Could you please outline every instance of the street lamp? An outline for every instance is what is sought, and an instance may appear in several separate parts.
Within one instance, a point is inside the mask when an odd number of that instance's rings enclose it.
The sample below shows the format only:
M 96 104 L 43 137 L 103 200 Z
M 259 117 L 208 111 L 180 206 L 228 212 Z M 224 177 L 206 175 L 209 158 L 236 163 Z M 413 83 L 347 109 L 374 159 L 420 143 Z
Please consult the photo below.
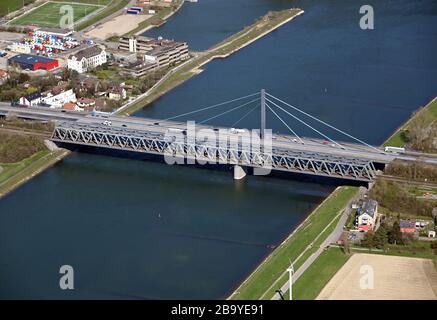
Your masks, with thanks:
M 292 262 L 290 266 L 287 270 L 289 273 L 289 300 L 292 300 L 292 288 L 293 282 L 294 268 Z

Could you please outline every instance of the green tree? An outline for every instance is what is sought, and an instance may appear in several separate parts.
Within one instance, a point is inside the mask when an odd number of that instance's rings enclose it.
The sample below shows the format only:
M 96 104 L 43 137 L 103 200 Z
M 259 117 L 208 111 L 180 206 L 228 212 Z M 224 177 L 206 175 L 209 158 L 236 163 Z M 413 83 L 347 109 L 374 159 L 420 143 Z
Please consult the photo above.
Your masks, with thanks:
M 403 244 L 402 235 L 400 228 L 399 220 L 396 220 L 393 224 L 388 234 L 388 242 L 391 244 Z

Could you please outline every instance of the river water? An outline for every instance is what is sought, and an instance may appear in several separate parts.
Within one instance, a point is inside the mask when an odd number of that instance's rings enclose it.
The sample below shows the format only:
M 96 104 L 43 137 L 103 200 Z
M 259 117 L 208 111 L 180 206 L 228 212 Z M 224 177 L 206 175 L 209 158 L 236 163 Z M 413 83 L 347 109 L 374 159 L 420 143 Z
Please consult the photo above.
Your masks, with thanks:
M 0 201 L 0 298 L 223 298 L 256 267 L 258 263 L 332 191 L 333 186 L 304 182 L 250 176 L 242 182 L 234 182 L 230 172 L 171 166 L 148 162 L 75 153 Z M 225 60 L 215 61 L 205 66 L 204 72 L 169 93 L 135 115 L 163 118 L 254 92 L 263 87 L 273 94 L 370 143 L 379 144 L 415 110 L 436 95 L 434 78 L 437 73 L 436 49 L 437 37 L 437 6 L 434 1 L 366 1 L 375 8 L 375 30 L 363 31 L 358 27 L 360 1 L 353 1 L 201 0 L 197 3 L 187 3 L 165 26 L 148 33 L 187 41 L 194 50 L 202 50 L 222 40 L 267 11 L 301 6 L 307 13 Z M 75 290 L 61 291 L 58 285 L 60 265 L 72 265 L 75 271 Z M 213 120 L 211 124 L 230 125 L 243 114 L 230 114 Z M 239 123 L 244 127 L 256 127 L 259 122 L 255 112 Z M 270 114 L 267 125 L 276 131 L 287 132 Z M 310 131 L 286 119 L 300 135 L 313 135 Z M 209 115 L 199 114 L 191 118 L 199 121 Z

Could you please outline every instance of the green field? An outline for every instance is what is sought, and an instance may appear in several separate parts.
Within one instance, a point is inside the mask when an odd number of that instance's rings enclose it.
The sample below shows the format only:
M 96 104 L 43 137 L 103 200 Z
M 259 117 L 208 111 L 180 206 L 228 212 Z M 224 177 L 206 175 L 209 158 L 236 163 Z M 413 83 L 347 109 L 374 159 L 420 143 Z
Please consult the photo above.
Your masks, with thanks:
M 35 1 L 36 0 L 1 0 L 0 3 L 0 17 L 2 17 L 14 11 L 21 9 L 24 5 L 22 4 L 27 5 Z
M 36 25 L 42 27 L 60 27 L 60 22 L 62 16 L 60 12 L 61 7 L 65 5 L 65 3 L 59 3 L 49 2 L 24 15 L 19 17 L 11 22 L 12 25 Z M 85 4 L 70 4 L 73 8 L 74 12 L 74 23 L 76 23 L 80 20 L 101 8 L 101 7 L 95 5 Z

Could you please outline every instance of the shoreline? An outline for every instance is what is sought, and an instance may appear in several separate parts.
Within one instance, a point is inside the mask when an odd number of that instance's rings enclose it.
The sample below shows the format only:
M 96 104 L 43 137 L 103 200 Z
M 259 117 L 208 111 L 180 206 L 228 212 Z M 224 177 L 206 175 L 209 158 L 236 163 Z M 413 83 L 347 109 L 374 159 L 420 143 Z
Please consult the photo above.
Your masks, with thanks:
M 0 183 L 0 200 L 18 188 L 26 183 L 30 180 L 42 173 L 62 160 L 71 153 L 69 150 L 64 149 L 60 149 L 51 151 L 41 158 L 35 160 L 13 175 Z M 30 157 L 22 160 L 25 161 L 31 158 L 37 154 L 35 154 Z
M 259 34 L 254 35 L 248 40 L 246 40 L 234 47 L 231 47 L 237 42 L 243 40 L 244 37 L 249 36 L 253 32 L 257 32 L 260 27 L 265 27 L 264 20 L 268 14 L 261 17 L 261 21 L 256 22 L 224 40 L 223 42 L 218 44 L 190 59 L 171 70 L 163 79 L 169 77 L 160 83 L 163 87 L 162 89 L 156 87 L 156 85 L 150 89 L 147 95 L 141 95 L 127 105 L 125 105 L 114 111 L 116 115 L 123 111 L 125 115 L 130 115 L 143 108 L 186 81 L 199 74 L 204 70 L 200 68 L 213 60 L 226 58 L 253 43 L 263 37 L 276 30 L 300 15 L 304 14 L 304 10 L 300 9 L 290 9 L 281 11 L 275 12 L 273 14 L 288 14 L 285 19 L 273 25 L 267 25 L 267 28 Z M 172 82 L 171 76 L 175 76 L 174 82 Z M 167 79 L 171 83 L 165 83 Z M 187 69 L 183 68 L 189 65 Z
M 395 130 L 393 134 L 392 134 L 383 142 L 382 146 L 385 146 L 396 139 L 401 135 L 403 131 L 405 131 L 410 123 L 420 114 L 427 111 L 434 102 L 437 101 L 437 96 L 431 100 L 424 106 L 420 107 L 415 111 L 413 112 L 407 121 L 402 124 Z M 397 147 L 401 147 L 405 145 L 406 144 L 402 145 L 394 145 Z
M 175 9 L 168 13 L 166 16 L 162 17 L 163 22 L 162 23 L 158 25 L 154 25 L 152 24 L 136 32 L 135 30 L 140 27 L 140 26 L 134 29 L 127 33 L 128 34 L 134 32 L 134 36 L 135 34 L 136 36 L 148 31 L 154 28 L 158 28 L 162 26 L 166 23 L 167 23 L 167 20 L 175 14 L 181 9 L 185 2 L 185 0 L 182 0 Z
M 261 277 L 263 272 L 269 275 L 268 270 L 262 270 L 275 263 L 274 259 L 285 256 L 283 250 L 292 251 L 293 244 L 297 243 L 296 247 L 303 244 L 302 250 L 294 252 L 298 257 L 292 257 L 292 252 L 288 252 L 286 255 L 289 260 L 293 258 L 296 263 L 306 256 L 307 251 L 315 248 L 314 243 L 320 240 L 324 241 L 329 238 L 330 234 L 325 237 L 327 238 L 315 240 L 315 237 L 310 239 L 310 243 L 302 243 L 292 238 L 298 238 L 301 232 L 311 232 L 310 228 L 315 228 L 315 225 L 320 218 L 319 215 L 323 215 L 323 211 L 333 206 L 338 210 L 333 213 L 335 216 L 330 218 L 335 219 L 344 208 L 343 203 L 337 208 L 337 201 L 346 201 L 346 205 L 357 195 L 358 189 L 348 186 L 339 186 L 334 189 L 320 204 L 316 206 L 304 220 L 266 257 L 264 258 L 262 262 L 253 269 L 246 278 L 234 288 L 225 300 L 262 300 L 266 294 L 270 291 L 272 284 L 281 281 L 283 268 L 280 268 L 281 272 L 278 277 L 267 283 L 265 288 L 262 288 L 263 292 L 256 297 L 250 295 L 250 283 L 259 283 L 257 277 Z M 323 230 L 311 230 L 319 236 L 325 233 Z M 297 267 L 295 271 L 299 270 L 300 266 L 305 263 L 306 259 Z M 243 290 L 246 290 L 241 298 L 240 296 Z M 322 228 L 326 227 L 324 224 Z M 311 221 L 315 219 L 317 221 Z
M 329 194 L 329 196 L 324 199 L 320 204 L 316 206 L 304 220 L 300 222 L 298 226 L 290 233 L 286 237 L 272 252 L 265 257 L 241 283 L 236 287 L 226 299 L 229 300 L 233 299 L 232 296 L 238 294 L 240 289 L 251 280 L 249 279 L 254 276 L 258 272 L 259 272 L 262 267 L 267 264 L 272 257 L 274 252 L 278 249 L 285 246 L 288 241 L 303 227 L 304 223 L 308 221 L 311 217 L 315 215 L 316 211 L 331 197 L 338 192 L 341 187 L 337 187 L 334 191 Z

